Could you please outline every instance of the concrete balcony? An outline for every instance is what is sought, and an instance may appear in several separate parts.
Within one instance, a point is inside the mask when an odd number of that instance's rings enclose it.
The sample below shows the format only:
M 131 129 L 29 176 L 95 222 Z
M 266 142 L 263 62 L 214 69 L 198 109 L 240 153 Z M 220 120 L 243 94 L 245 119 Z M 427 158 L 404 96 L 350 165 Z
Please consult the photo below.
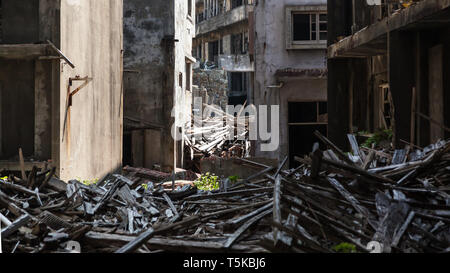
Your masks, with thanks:
M 424 31 L 428 29 L 444 28 L 450 26 L 450 0 L 424 0 L 414 5 L 399 11 L 389 17 L 386 17 L 380 21 L 372 24 L 328 47 L 328 58 L 358 58 L 370 56 L 383 55 L 387 53 L 387 33 L 390 32 L 404 30 L 420 30 Z
M 52 51 L 50 45 L 46 44 L 0 44 L 0 59 L 13 59 L 17 60 L 24 59 L 36 59 L 40 57 L 46 56 L 50 56 Z
M 223 70 L 230 72 L 254 72 L 254 63 L 250 61 L 250 58 L 248 54 L 244 54 L 246 55 L 220 55 L 218 59 L 219 65 Z
M 224 13 L 220 14 L 216 16 L 208 18 L 208 19 L 197 24 L 196 29 L 196 35 L 199 36 L 215 31 L 219 29 L 224 28 L 243 21 L 248 20 L 248 13 L 252 11 L 254 7 L 251 5 L 243 5 Z

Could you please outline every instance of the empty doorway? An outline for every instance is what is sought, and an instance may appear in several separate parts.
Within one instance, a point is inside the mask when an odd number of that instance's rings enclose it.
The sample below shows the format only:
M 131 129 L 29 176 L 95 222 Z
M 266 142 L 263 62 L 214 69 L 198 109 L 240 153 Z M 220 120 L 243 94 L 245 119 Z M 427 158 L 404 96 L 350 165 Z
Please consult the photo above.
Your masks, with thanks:
M 312 152 L 312 147 L 315 142 L 320 142 L 314 134 L 315 130 L 326 136 L 327 134 L 328 117 L 327 110 L 327 102 L 288 102 L 288 119 L 289 141 L 289 156 L 290 168 L 298 167 L 300 164 L 293 159 L 297 156 L 301 157 Z M 320 146 L 323 150 L 326 147 Z

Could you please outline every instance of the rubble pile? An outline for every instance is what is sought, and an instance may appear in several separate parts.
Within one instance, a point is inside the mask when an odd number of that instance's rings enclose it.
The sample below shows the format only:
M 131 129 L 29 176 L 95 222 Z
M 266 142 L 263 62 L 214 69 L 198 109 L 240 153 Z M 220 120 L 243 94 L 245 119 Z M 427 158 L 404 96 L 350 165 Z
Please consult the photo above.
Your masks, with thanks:
M 450 141 L 442 141 L 420 150 L 405 149 L 392 152 L 369 150 L 368 154 L 354 143 L 354 136 L 348 135 L 354 152 L 347 155 L 317 131 L 316 135 L 330 150 L 321 151 L 316 144 L 310 156 L 295 159 L 302 164 L 295 169 L 283 170 L 287 158 L 277 166 L 268 166 L 241 158 L 233 159 L 244 168 L 252 166 L 261 170 L 246 179 L 236 181 L 220 180 L 220 189 L 209 192 L 197 190 L 192 181 L 195 177 L 188 172 L 178 176 L 145 169 L 125 167 L 122 174 L 112 174 L 96 184 L 89 186 L 74 180 L 67 184 L 53 177 L 51 170 L 39 173 L 35 170 L 24 180 L 12 176 L 0 182 L 0 210 L 2 221 L 3 252 L 80 252 L 152 253 L 164 251 L 196 253 L 215 252 L 257 253 L 268 252 L 450 252 Z
M 211 111 L 220 115 L 209 115 L 201 121 L 201 125 L 197 125 L 193 117 L 193 127 L 187 127 L 184 138 L 186 146 L 186 153 L 191 160 L 199 160 L 204 157 L 208 157 L 213 155 L 222 158 L 241 158 L 248 157 L 251 145 L 249 139 L 249 122 L 255 118 L 252 116 L 243 116 L 239 112 L 237 118 L 219 109 L 207 105 L 205 111 Z
M 450 246 L 450 166 L 450 141 L 441 141 L 422 150 L 413 151 L 409 148 L 395 151 L 392 156 L 387 153 L 371 150 L 367 156 L 355 143 L 355 136 L 348 135 L 353 148 L 353 155 L 346 154 L 318 132 L 317 135 L 331 150 L 323 151 L 316 149 L 308 158 L 295 158 L 304 165 L 290 176 L 280 176 L 276 178 L 274 198 L 274 213 L 273 226 L 275 234 L 266 238 L 270 243 L 270 249 L 274 251 L 281 249 L 292 252 L 330 252 L 335 251 L 364 252 L 368 251 L 383 252 L 450 252 Z

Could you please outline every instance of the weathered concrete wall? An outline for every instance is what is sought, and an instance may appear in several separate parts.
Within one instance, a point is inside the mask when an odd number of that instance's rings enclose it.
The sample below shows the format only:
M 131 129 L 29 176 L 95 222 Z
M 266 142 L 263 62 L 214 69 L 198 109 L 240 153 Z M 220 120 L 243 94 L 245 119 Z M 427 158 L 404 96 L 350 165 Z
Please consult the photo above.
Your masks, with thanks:
M 280 148 L 279 152 L 283 157 L 289 154 L 289 127 L 287 127 L 289 111 L 288 102 L 308 102 L 327 101 L 327 79 L 304 79 L 302 80 L 294 80 L 286 83 L 280 91 Z
M 143 147 L 144 153 L 138 155 L 135 147 L 133 157 L 143 158 L 137 163 L 149 168 L 156 164 L 160 165 L 165 172 L 175 169 L 178 157 L 176 144 L 171 135 L 172 124 L 179 127 L 190 117 L 186 113 L 191 100 L 190 93 L 186 91 L 188 82 L 192 84 L 192 72 L 187 72 L 187 63 L 192 62 L 192 39 L 195 34 L 195 5 L 192 6 L 192 15 L 188 16 L 188 1 L 176 1 L 156 0 L 147 1 L 141 0 L 126 0 L 124 5 L 125 85 L 125 115 L 161 129 L 147 131 L 144 138 L 137 133 L 133 134 L 132 145 Z M 153 143 L 160 143 L 160 147 L 155 147 Z
M 60 175 L 62 179 L 71 179 L 75 178 L 90 179 L 99 178 L 121 166 L 122 158 L 122 118 L 123 114 L 122 89 L 122 32 L 122 15 L 123 11 L 122 0 L 98 0 L 94 1 L 72 0 L 61 0 L 60 23 L 61 40 L 60 44 L 62 52 L 76 65 L 75 69 L 71 69 L 68 65 L 61 64 L 59 112 L 61 117 L 60 124 Z M 90 76 L 93 80 L 73 97 L 73 104 L 70 110 L 67 122 L 67 126 L 64 131 L 64 118 L 66 110 L 66 101 L 69 78 L 78 76 L 83 77 Z M 71 91 L 80 86 L 83 82 L 74 82 Z
M 188 1 L 176 1 L 175 10 L 175 36 L 178 41 L 175 45 L 175 68 L 174 85 L 176 86 L 175 90 L 174 99 L 175 110 L 174 115 L 176 126 L 182 128 L 183 131 L 185 122 L 190 122 L 191 118 L 191 111 L 185 111 L 189 108 L 188 104 L 192 101 L 191 93 L 186 90 L 192 90 L 193 75 L 192 68 L 193 64 L 192 49 L 192 41 L 195 36 L 196 27 L 195 24 L 195 11 L 192 6 L 192 17 L 188 16 Z M 183 147 L 174 142 L 174 168 L 181 167 L 182 163 Z M 182 78 L 182 83 L 180 86 L 180 74 Z M 166 164 L 170 161 L 166 160 Z
M 289 84 L 281 89 L 268 87 L 278 85 L 278 81 L 275 75 L 276 71 L 280 69 L 290 68 L 299 69 L 326 69 L 326 50 L 286 50 L 285 5 L 326 5 L 328 1 L 322 0 L 318 1 L 308 0 L 262 0 L 257 3 L 255 7 L 255 70 L 254 93 L 255 105 L 281 105 L 280 109 L 286 106 L 288 100 L 295 101 L 309 100 L 308 96 L 312 93 L 319 93 L 318 97 L 322 98 L 326 98 L 327 89 L 324 81 L 298 81 L 294 84 Z M 281 160 L 286 154 L 286 147 L 273 152 L 260 152 L 260 142 L 256 142 L 256 156 L 273 158 Z M 280 125 L 281 133 L 280 137 L 281 147 L 285 147 L 288 142 L 287 135 L 282 132 L 287 132 L 287 120 L 285 115 L 281 115 Z M 282 93 L 287 92 L 286 96 Z M 295 91 L 288 91 L 291 89 Z
M 151 123 L 160 124 L 164 124 L 163 107 L 162 102 L 164 98 L 166 90 L 162 89 L 165 81 L 166 66 L 168 61 L 165 56 L 167 52 L 162 43 L 165 36 L 174 35 L 173 22 L 173 12 L 170 8 L 170 1 L 152 0 L 154 1 L 142 0 L 124 0 L 124 7 L 124 88 L 124 115 L 139 119 Z
M 171 153 L 173 144 L 170 140 L 170 125 L 165 123 L 170 120 L 170 113 L 173 103 L 173 81 L 174 75 L 173 50 L 175 30 L 174 25 L 174 10 L 172 1 L 156 0 L 124 0 L 124 19 L 124 115 L 162 129 L 155 130 L 149 129 L 132 133 L 132 161 L 134 166 L 151 168 L 155 164 L 163 165 L 166 155 Z

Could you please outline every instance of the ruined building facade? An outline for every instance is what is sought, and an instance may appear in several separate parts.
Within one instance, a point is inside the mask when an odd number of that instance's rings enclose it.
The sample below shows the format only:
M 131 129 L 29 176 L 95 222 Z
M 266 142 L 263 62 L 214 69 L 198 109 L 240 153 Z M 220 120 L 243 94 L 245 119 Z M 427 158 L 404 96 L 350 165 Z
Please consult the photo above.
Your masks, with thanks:
M 15 171 L 20 170 L 18 151 L 22 149 L 25 170 L 29 171 L 33 165 L 43 168 L 46 163 L 56 168 L 56 174 L 62 179 L 70 179 L 77 177 L 84 179 L 97 179 L 121 166 L 122 152 L 122 70 L 122 0 L 100 0 L 92 1 L 70 0 L 1 0 L 0 5 L 0 171 L 5 170 Z
M 243 104 L 250 101 L 253 90 L 253 83 L 254 61 L 252 53 L 253 45 L 251 42 L 253 31 L 251 21 L 253 9 L 254 0 L 196 0 L 195 6 L 196 12 L 196 36 L 193 42 L 193 54 L 200 62 L 201 69 L 205 68 L 204 64 L 212 69 L 219 70 L 223 72 L 213 73 L 213 77 L 221 77 L 228 81 L 228 92 L 224 95 L 228 97 L 228 104 L 234 105 Z M 214 101 L 218 106 L 224 97 L 221 91 L 211 90 L 206 90 L 219 98 Z M 221 94 L 213 94 L 219 92 Z
M 346 132 L 373 131 L 393 128 L 395 147 L 400 148 L 407 144 L 422 146 L 450 136 L 450 36 L 450 0 L 428 0 L 416 1 L 411 5 L 403 5 L 396 3 L 385 5 L 383 0 L 381 6 L 368 6 L 364 1 L 329 0 L 328 11 L 330 24 L 328 57 L 329 81 L 328 88 L 330 123 L 329 130 L 331 139 L 344 149 L 346 145 Z
M 154 0 L 124 0 L 124 124 L 124 164 L 148 168 L 159 167 L 165 171 L 171 171 L 182 164 L 183 146 L 181 141 L 174 141 L 171 133 L 173 128 L 184 128 L 183 124 L 190 118 L 192 79 L 192 68 L 196 60 L 191 56 L 192 48 L 192 40 L 195 35 L 195 5 L 194 0 L 180 1 Z
M 327 24 L 327 1 L 285 0 L 259 0 L 254 8 L 255 45 L 254 49 L 255 61 L 255 74 L 253 98 L 252 100 L 256 106 L 263 105 L 279 105 L 280 109 L 280 147 L 274 151 L 261 151 L 261 145 L 264 141 L 255 142 L 254 156 L 264 157 L 282 160 L 287 154 L 289 158 L 288 165 L 293 166 L 297 165 L 293 157 L 310 153 L 313 145 L 316 140 L 313 135 L 315 129 L 327 135 L 327 79 L 326 56 Z

